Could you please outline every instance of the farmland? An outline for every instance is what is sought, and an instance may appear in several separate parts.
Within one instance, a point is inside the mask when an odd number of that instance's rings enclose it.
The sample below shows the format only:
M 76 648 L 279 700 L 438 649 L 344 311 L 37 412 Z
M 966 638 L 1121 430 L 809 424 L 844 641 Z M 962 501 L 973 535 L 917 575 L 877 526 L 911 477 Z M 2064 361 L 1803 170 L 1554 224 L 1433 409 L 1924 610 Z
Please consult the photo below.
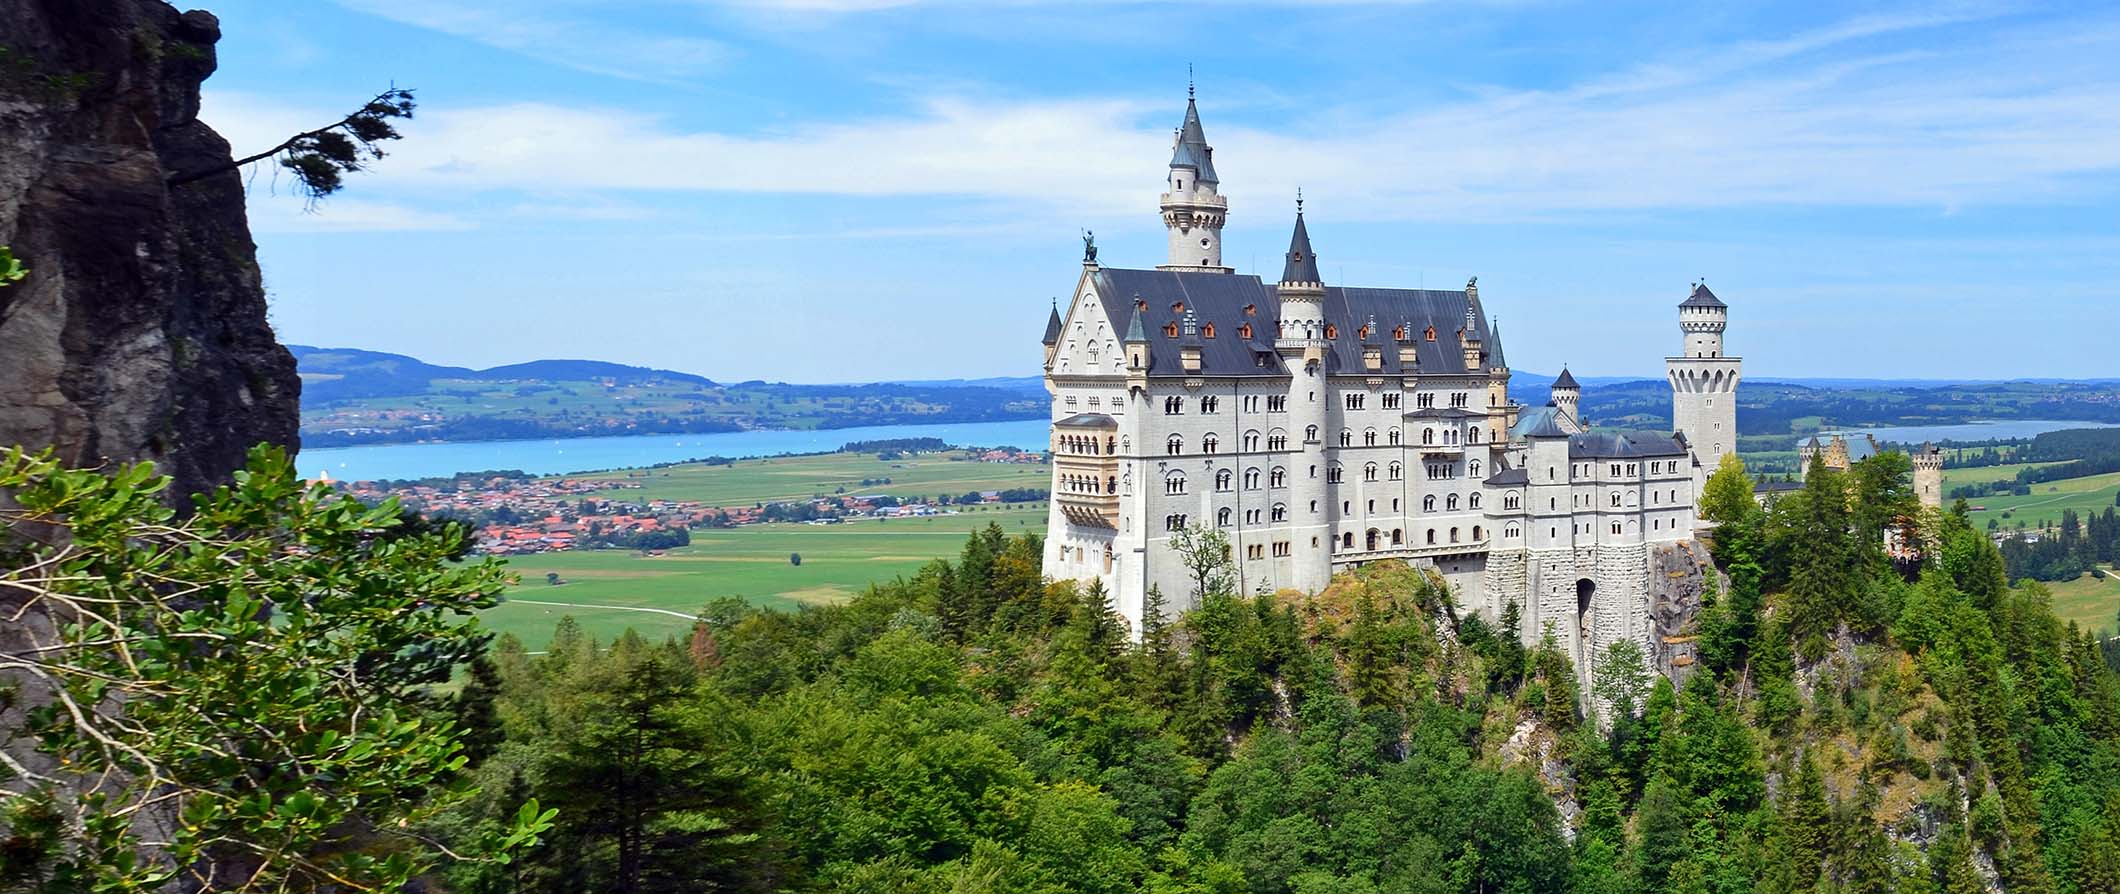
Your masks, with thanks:
M 970 461 L 963 452 L 913 454 L 885 461 L 874 454 L 837 453 L 824 455 L 743 460 L 723 465 L 694 464 L 610 474 L 642 484 L 641 489 L 611 491 L 607 497 L 632 500 L 657 499 L 697 501 L 712 506 L 746 505 L 840 495 L 955 496 L 965 492 L 1049 487 L 1050 467 L 1041 463 L 989 463 Z
M 2074 509 L 2083 514 L 2099 513 L 2116 505 L 2116 497 L 2120 497 L 2120 473 L 2107 473 L 2034 484 L 2029 495 L 1997 495 L 1981 497 L 1970 502 L 1979 509 L 1970 516 L 1977 527 L 1985 528 L 1991 519 L 2005 529 L 2023 528 L 2034 529 L 2059 524 L 2063 510 Z M 1954 482 L 1947 478 L 1946 491 Z M 1964 471 L 1988 472 L 1993 470 L 1981 469 Z
M 961 514 L 884 520 L 863 520 L 834 525 L 776 524 L 694 531 L 692 545 L 651 556 L 620 550 L 572 551 L 513 558 L 508 566 L 523 582 L 509 591 L 509 602 L 485 612 L 485 624 L 498 632 L 510 633 L 539 649 L 560 617 L 572 614 L 587 631 L 607 641 L 629 627 L 653 638 L 689 630 L 689 617 L 712 599 L 735 596 L 761 606 L 780 607 L 842 601 L 860 592 L 870 582 L 913 573 L 934 558 L 956 556 L 969 532 L 993 521 L 1012 534 L 1044 530 L 1044 503 L 1017 508 L 975 507 Z M 546 583 L 546 574 L 556 572 L 564 583 L 556 586 Z M 578 606 L 537 605 L 532 602 L 574 603 Z M 792 565 L 790 555 L 800 553 L 801 565 Z

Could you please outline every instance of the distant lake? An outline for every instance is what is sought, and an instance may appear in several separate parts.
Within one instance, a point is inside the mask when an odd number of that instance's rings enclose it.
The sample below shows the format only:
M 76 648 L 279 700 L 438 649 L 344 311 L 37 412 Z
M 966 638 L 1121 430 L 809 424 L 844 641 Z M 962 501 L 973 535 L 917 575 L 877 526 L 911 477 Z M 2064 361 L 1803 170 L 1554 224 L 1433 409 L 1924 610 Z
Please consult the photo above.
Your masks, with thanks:
M 1882 427 L 1819 433 L 1825 438 L 1837 433 L 1852 436 L 1871 434 L 1879 440 L 1913 444 L 1949 441 L 1982 441 L 1996 439 L 2027 439 L 2042 433 L 2060 430 L 2120 427 L 2110 423 L 2082 421 L 2028 420 L 1992 420 L 1966 423 L 1924 426 Z M 1798 438 L 1799 444 L 1808 438 Z
M 1045 418 L 1002 422 L 924 425 L 893 425 L 820 430 L 766 430 L 701 434 L 621 436 L 563 439 L 395 444 L 301 450 L 295 461 L 298 472 L 311 478 L 322 472 L 339 481 L 444 477 L 463 472 L 513 469 L 540 475 L 634 467 L 714 456 L 738 458 L 833 451 L 851 441 L 930 437 L 959 446 L 1012 447 L 1042 450 L 1048 446 L 1049 423 Z

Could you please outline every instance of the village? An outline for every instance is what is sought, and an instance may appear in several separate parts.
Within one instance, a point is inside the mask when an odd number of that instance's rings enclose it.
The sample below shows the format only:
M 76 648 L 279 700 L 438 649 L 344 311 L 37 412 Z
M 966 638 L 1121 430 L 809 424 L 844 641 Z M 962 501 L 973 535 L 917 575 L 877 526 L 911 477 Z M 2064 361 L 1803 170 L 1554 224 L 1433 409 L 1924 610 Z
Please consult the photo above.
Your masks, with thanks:
M 394 497 L 405 508 L 431 518 L 461 521 L 476 530 L 474 553 L 499 557 L 584 549 L 632 549 L 653 552 L 689 544 L 691 530 L 775 523 L 836 524 L 852 521 L 935 516 L 958 513 L 970 506 L 1044 501 L 1049 493 L 1043 488 L 979 489 L 956 494 L 898 495 L 879 493 L 832 493 L 804 499 L 713 505 L 705 501 L 656 497 L 642 479 L 615 472 L 611 476 L 540 478 L 514 473 L 412 481 L 332 482 L 341 492 L 372 505 Z M 1043 463 L 1040 452 L 998 451 L 973 452 L 965 458 L 976 463 Z M 873 479 L 862 484 L 888 484 L 890 479 Z

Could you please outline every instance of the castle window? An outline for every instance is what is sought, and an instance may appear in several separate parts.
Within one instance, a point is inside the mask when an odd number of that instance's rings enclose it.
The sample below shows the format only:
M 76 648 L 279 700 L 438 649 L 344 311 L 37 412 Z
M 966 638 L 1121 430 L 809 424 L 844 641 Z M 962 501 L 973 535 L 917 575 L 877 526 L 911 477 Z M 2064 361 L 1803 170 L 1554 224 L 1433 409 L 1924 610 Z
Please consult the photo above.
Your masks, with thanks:
M 1176 338 L 1179 334 L 1179 327 L 1176 322 L 1172 322 L 1165 325 L 1163 329 L 1165 336 L 1171 338 Z
M 1257 308 L 1256 304 L 1248 304 L 1244 306 L 1243 311 L 1244 316 L 1249 317 L 1256 316 Z
M 1482 467 L 1479 460 L 1474 459 L 1469 462 L 1468 474 L 1472 477 L 1479 477 L 1481 472 Z
M 1328 475 L 1327 479 L 1329 484 L 1337 484 L 1342 483 L 1343 477 L 1343 468 L 1336 464 L 1328 468 Z
M 1367 429 L 1364 434 L 1364 438 L 1365 446 L 1375 446 L 1376 442 L 1377 434 L 1374 429 Z
M 1451 543 L 1456 543 L 1460 542 L 1460 528 L 1452 527 L 1449 532 L 1449 538 Z
M 1269 395 L 1266 402 L 1267 412 L 1285 412 L 1286 395 Z
M 1447 495 L 1446 502 L 1446 509 L 1449 511 L 1456 511 L 1459 507 L 1459 497 L 1455 494 Z
M 1480 509 L 1480 496 L 1477 492 L 1468 496 L 1468 509 Z
M 1483 531 L 1482 527 L 1477 525 L 1472 528 L 1472 540 L 1476 542 L 1483 540 Z
M 1166 516 L 1166 530 L 1175 532 L 1184 529 L 1186 525 L 1187 516 L 1180 514 L 1172 514 Z
M 1244 487 L 1248 490 L 1254 490 L 1258 488 L 1259 484 L 1260 474 L 1258 468 L 1250 468 L 1245 471 L 1244 476 Z
M 1381 395 L 1382 407 L 1385 409 L 1396 409 L 1400 408 L 1402 401 L 1402 394 L 1397 392 L 1392 392 Z
M 1346 394 L 1344 398 L 1346 409 L 1353 410 L 1363 409 L 1366 398 L 1365 394 L 1359 392 Z
M 1436 529 L 1431 528 L 1426 531 L 1426 543 L 1429 545 L 1433 545 L 1437 543 L 1436 533 L 1437 535 Z
M 1436 498 L 1432 495 L 1428 495 L 1423 498 L 1422 507 L 1422 511 L 1426 513 L 1434 513 L 1436 505 Z
M 1504 510 L 1518 510 L 1521 506 L 1521 499 L 1519 495 L 1511 493 L 1504 496 Z
M 1233 510 L 1227 507 L 1217 510 L 1217 523 L 1219 527 L 1229 527 L 1233 522 Z
M 1215 478 L 1215 489 L 1220 492 L 1226 492 L 1230 490 L 1234 475 L 1231 470 L 1224 469 L 1217 472 Z
M 1216 396 L 1203 396 L 1200 401 L 1201 411 L 1204 414 L 1212 414 L 1218 412 L 1219 406 L 1219 398 Z
M 1517 538 L 1521 536 L 1521 529 L 1515 525 L 1511 525 L 1505 528 L 1505 538 L 1512 539 Z
M 1612 533 L 1617 535 L 1622 533 L 1621 523 L 1617 522 L 1612 522 Z
M 1388 431 L 1388 443 L 1394 446 L 1399 445 L 1401 440 L 1401 434 L 1399 429 L 1393 428 Z
M 1425 331 L 1424 337 L 1426 341 L 1432 342 L 1436 341 L 1436 329 L 1431 325 Z
M 1248 323 L 1244 323 L 1239 325 L 1238 334 L 1238 338 L 1248 340 L 1252 338 L 1252 326 Z
M 1353 435 L 1351 429 L 1343 429 L 1340 435 L 1340 446 L 1346 447 L 1352 445 Z
M 1327 324 L 1325 328 L 1325 338 L 1328 340 L 1335 340 L 1337 337 L 1337 332 L 1336 325 L 1332 324 Z
M 1287 512 L 1285 504 L 1277 504 L 1272 505 L 1271 520 L 1276 523 L 1286 521 Z
M 1219 443 L 1219 439 L 1216 434 L 1210 433 L 1203 437 L 1202 447 L 1204 453 L 1212 454 L 1218 452 Z
M 1184 402 L 1182 397 L 1171 396 L 1173 397 L 1166 397 L 1164 404 L 1164 411 L 1166 415 L 1177 415 L 1182 413 L 1183 405 Z
M 1395 481 L 1402 480 L 1403 476 L 1402 465 L 1398 462 L 1391 462 L 1388 468 L 1389 479 Z
M 1186 480 L 1184 474 L 1179 471 L 1173 471 L 1166 476 L 1166 495 L 1181 495 L 1186 493 Z
M 1254 452 L 1258 450 L 1259 444 L 1259 434 L 1254 430 L 1245 432 L 1242 439 L 1243 449 L 1246 452 Z
M 1311 425 L 1306 427 L 1305 432 L 1305 441 L 1308 443 L 1316 443 L 1319 439 L 1319 431 L 1317 425 Z
M 1180 455 L 1183 451 L 1183 441 L 1182 436 L 1175 434 L 1171 434 L 1166 442 L 1166 447 L 1168 455 Z
M 1374 463 L 1365 464 L 1363 476 L 1365 482 L 1374 482 L 1378 480 L 1378 466 Z
M 1270 486 L 1276 488 L 1281 488 L 1286 486 L 1287 473 L 1285 467 L 1274 467 L 1271 473 L 1270 480 Z
M 1173 302 L 1171 307 L 1173 314 L 1182 314 L 1186 308 L 1183 301 Z
M 1269 451 L 1281 451 L 1286 449 L 1286 437 L 1278 431 L 1269 436 L 1267 444 Z
M 1211 339 L 1215 337 L 1215 328 L 1213 322 L 1204 324 L 1201 331 L 1203 338 Z

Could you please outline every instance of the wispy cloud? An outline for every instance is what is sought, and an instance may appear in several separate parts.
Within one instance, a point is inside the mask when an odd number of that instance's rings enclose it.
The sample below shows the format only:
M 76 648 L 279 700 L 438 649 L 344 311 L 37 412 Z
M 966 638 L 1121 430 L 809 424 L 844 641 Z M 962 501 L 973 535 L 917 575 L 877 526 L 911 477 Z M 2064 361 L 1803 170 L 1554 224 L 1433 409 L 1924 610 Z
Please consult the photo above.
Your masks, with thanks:
M 1216 120 L 1211 96 L 1203 108 L 1226 189 L 1241 203 L 1292 194 L 1298 184 L 1341 219 L 1504 219 L 1637 209 L 1696 209 L 1759 206 L 1933 206 L 2068 201 L 2094 176 L 2120 171 L 2120 117 L 2084 113 L 2120 106 L 2120 76 L 2095 63 L 2120 51 L 2120 32 L 2002 33 L 1971 45 L 1914 53 L 1876 44 L 1881 37 L 1952 24 L 1954 16 L 1862 19 L 1778 39 L 1696 49 L 1688 55 L 1714 61 L 1682 68 L 1630 68 L 1547 91 L 1484 91 L 1456 103 L 1393 114 L 1386 97 L 1360 97 L 1362 111 L 1330 109 L 1267 131 Z M 690 130 L 625 110 L 535 103 L 424 109 L 402 146 L 372 175 L 379 188 L 426 194 L 561 188 L 578 193 L 678 191 L 1002 199 L 1012 215 L 1029 205 L 1057 218 L 1132 213 L 1157 180 L 1176 110 L 1129 99 L 991 100 L 952 96 L 927 99 L 916 114 L 801 125 L 765 134 Z M 216 97 L 211 122 L 240 131 L 253 121 L 302 119 L 255 97 Z
M 479 2 L 475 0 L 336 0 L 340 5 L 402 23 L 445 33 L 580 71 L 634 80 L 672 82 L 700 74 L 726 61 L 732 53 L 724 42 L 702 35 L 648 31 L 604 24 L 593 15 L 577 13 L 560 4 Z
M 317 234 L 342 232 L 425 231 L 454 231 L 472 229 L 473 223 L 454 214 L 431 211 L 388 202 L 341 198 L 306 209 L 302 200 L 291 196 L 261 197 L 254 194 L 249 206 L 251 229 L 258 234 Z

